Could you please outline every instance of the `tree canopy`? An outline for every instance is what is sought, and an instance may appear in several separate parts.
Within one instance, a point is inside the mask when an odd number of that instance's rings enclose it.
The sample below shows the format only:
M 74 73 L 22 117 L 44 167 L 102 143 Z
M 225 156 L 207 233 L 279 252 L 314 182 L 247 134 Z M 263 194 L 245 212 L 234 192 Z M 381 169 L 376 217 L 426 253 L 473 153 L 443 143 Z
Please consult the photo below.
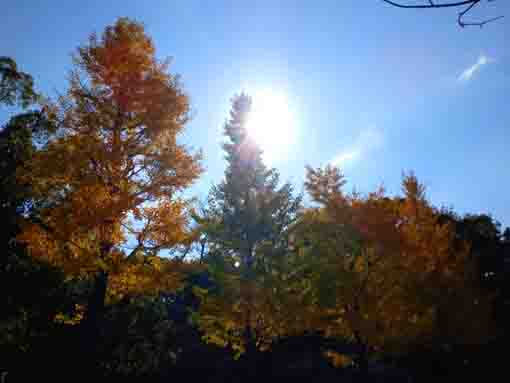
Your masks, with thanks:
M 118 270 L 124 258 L 134 258 L 137 254 L 156 255 L 163 249 L 171 248 L 187 239 L 187 221 L 186 202 L 179 194 L 197 178 L 200 171 L 199 154 L 192 155 L 177 139 L 189 117 L 188 100 L 179 83 L 178 78 L 166 72 L 168 64 L 157 61 L 153 44 L 140 23 L 120 18 L 115 25 L 106 28 L 101 38 L 91 35 L 88 44 L 79 48 L 75 57 L 75 68 L 71 73 L 68 93 L 46 107 L 47 115 L 58 127 L 18 175 L 19 182 L 29 184 L 37 199 L 45 200 L 45 206 L 26 225 L 20 239 L 25 242 L 34 256 L 40 256 L 70 272 L 76 273 Z M 128 235 L 135 238 L 136 242 L 130 252 L 126 253 Z M 155 271 L 162 267 L 155 258 Z
M 63 369 L 47 369 L 58 363 L 92 377 L 153 378 L 167 381 L 183 372 L 192 380 L 252 381 L 267 377 L 299 377 L 366 381 L 380 377 L 405 381 L 408 376 L 395 366 L 413 367 L 417 380 L 428 381 L 427 371 L 448 366 L 460 376 L 486 372 L 487 359 L 501 360 L 508 336 L 510 231 L 489 214 L 464 214 L 432 204 L 425 187 L 413 172 L 402 173 L 401 191 L 391 196 L 383 187 L 364 193 L 346 191 L 347 179 L 336 166 L 307 167 L 303 185 L 306 195 L 297 194 L 291 182 L 282 182 L 278 170 L 265 165 L 262 152 L 247 130 L 254 102 L 245 92 L 233 97 L 222 144 L 226 162 L 225 174 L 211 189 L 206 202 L 198 206 L 188 190 L 203 172 L 201 152 L 183 144 L 181 138 L 190 119 L 190 100 L 178 76 L 170 72 L 169 61 L 157 59 L 155 45 L 141 23 L 122 17 L 75 50 L 67 91 L 54 100 L 36 93 L 31 75 L 20 71 L 12 58 L 0 57 L 0 105 L 16 107 L 17 111 L 0 130 L 0 213 L 6 225 L 0 233 L 2 306 L 0 347 L 6 366 L 22 376 L 26 357 L 38 369 L 58 370 L 64 380 L 70 379 Z M 441 7 L 440 3 L 431 2 L 426 7 Z M 468 7 L 478 1 L 457 3 Z M 444 370 L 436 376 L 449 376 Z

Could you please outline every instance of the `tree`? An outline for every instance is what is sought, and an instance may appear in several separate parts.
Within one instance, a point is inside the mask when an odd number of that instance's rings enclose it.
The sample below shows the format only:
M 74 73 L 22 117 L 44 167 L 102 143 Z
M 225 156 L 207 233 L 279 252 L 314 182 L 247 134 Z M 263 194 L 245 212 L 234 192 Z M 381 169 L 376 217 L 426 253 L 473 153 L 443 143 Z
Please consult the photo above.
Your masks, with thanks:
M 35 102 L 36 102 L 39 96 L 34 89 L 34 85 L 32 76 L 24 72 L 18 70 L 16 62 L 11 58 L 3 56 L 0 56 L 0 104 L 5 104 L 10 106 L 19 105 L 23 107 L 26 107 Z
M 490 299 L 479 287 L 468 254 L 469 248 L 465 242 L 456 240 L 454 227 L 447 223 L 441 223 L 439 211 L 427 201 L 424 188 L 412 173 L 402 177 L 403 197 L 388 198 L 382 189 L 364 196 L 356 193 L 346 194 L 341 190 L 345 182 L 339 170 L 331 166 L 324 169 L 308 169 L 306 188 L 319 207 L 308 209 L 303 218 L 298 232 L 305 257 L 315 258 L 315 265 L 310 275 L 324 319 L 321 325 L 328 334 L 347 338 L 362 346 L 358 356 L 358 364 L 366 369 L 369 355 L 399 355 L 420 344 L 444 344 L 485 342 L 492 329 Z M 454 314 L 459 312 L 476 320 L 459 322 Z
M 467 214 L 461 217 L 450 211 L 443 212 L 444 218 L 455 225 L 456 236 L 470 244 L 470 253 L 477 264 L 479 278 L 488 286 L 499 280 L 503 277 L 504 265 L 504 259 L 503 252 L 504 244 L 502 240 L 501 228 L 501 224 L 488 214 Z
M 489 23 L 500 19 L 505 16 L 500 16 L 492 18 L 487 19 L 482 21 L 472 22 L 468 22 L 464 21 L 464 17 L 475 7 L 480 4 L 481 0 L 469 0 L 446 2 L 442 2 L 438 3 L 431 0 L 425 1 L 421 4 L 407 4 L 395 1 L 387 0 L 382 0 L 386 3 L 391 5 L 395 7 L 409 9 L 426 9 L 449 8 L 459 8 L 463 9 L 459 12 L 457 20 L 459 26 L 463 28 L 467 26 L 479 26 L 480 28 Z
M 20 237 L 34 257 L 41 258 L 73 275 L 94 275 L 95 287 L 90 296 L 83 324 L 93 345 L 104 309 L 105 297 L 115 299 L 130 291 L 136 293 L 143 289 L 155 290 L 175 287 L 178 281 L 174 262 L 156 257 L 160 251 L 187 241 L 187 203 L 179 194 L 195 180 L 201 172 L 199 154 L 194 155 L 176 141 L 189 118 L 189 103 L 177 77 L 167 72 L 168 63 L 156 60 L 154 46 L 141 24 L 122 17 L 112 26 L 107 26 L 100 39 L 92 33 L 87 45 L 81 46 L 74 57 L 75 69 L 71 72 L 69 91 L 56 102 L 45 105 L 46 115 L 58 127 L 18 175 L 18 182 L 29 184 L 34 194 L 34 201 L 44 201 L 43 207 L 28 219 Z M 136 242 L 134 247 L 127 249 L 128 242 Z
M 30 161 L 34 149 L 33 140 L 44 128 L 50 130 L 42 113 L 35 111 L 21 113 L 11 118 L 8 122 L 0 131 L 0 153 L 2 157 L 0 163 L 0 172 L 2 176 L 0 182 L 0 210 L 3 216 L 7 217 L 7 230 L 2 230 L 1 238 L 13 238 L 18 228 L 15 220 L 26 210 L 30 194 L 29 186 L 18 183 L 16 177 L 16 170 Z M 13 59 L 0 56 L 0 105 L 18 106 L 24 109 L 38 101 L 40 97 L 35 91 L 32 77 L 26 73 L 18 71 L 16 63 Z
M 289 229 L 294 221 L 301 202 L 300 197 L 294 197 L 291 185 L 287 183 L 279 187 L 279 173 L 274 169 L 266 169 L 261 157 L 262 152 L 250 138 L 245 128 L 251 108 L 251 98 L 244 94 L 233 97 L 230 118 L 225 125 L 225 135 L 227 139 L 223 146 L 226 153 L 227 167 L 224 180 L 211 190 L 208 206 L 203 217 L 199 221 L 208 240 L 208 251 L 207 262 L 213 277 L 219 284 L 219 293 L 206 295 L 201 309 L 202 315 L 200 321 L 210 339 L 219 343 L 235 345 L 243 349 L 250 355 L 265 344 L 277 333 L 275 324 L 270 316 L 277 313 L 269 308 L 272 303 L 276 303 L 268 285 L 276 272 L 277 264 L 283 261 L 288 251 L 288 239 Z
M 505 233 L 508 228 L 502 233 L 501 228 L 501 224 L 491 216 L 486 214 L 467 214 L 461 217 L 452 213 L 447 216 L 456 223 L 456 235 L 466 241 L 470 243 L 470 254 L 476 267 L 476 273 L 482 284 L 489 291 L 495 295 L 495 306 L 496 316 L 499 325 L 503 333 L 508 333 L 508 320 L 509 316 L 507 304 L 509 292 L 508 285 L 508 274 L 506 266 L 506 254 L 508 251 L 508 243 L 505 239 Z
M 1 335 L 0 344 L 5 354 L 14 355 L 18 352 L 27 353 L 33 347 L 35 339 L 51 329 L 51 319 L 59 310 L 63 310 L 66 303 L 63 276 L 58 271 L 42 262 L 34 261 L 27 256 L 25 247 L 15 240 L 20 230 L 19 222 L 27 212 L 32 211 L 35 207 L 30 205 L 31 190 L 28 186 L 16 182 L 16 174 L 18 169 L 30 160 L 34 148 L 32 142 L 32 133 L 40 122 L 39 115 L 36 111 L 14 116 L 0 131 L 0 215 L 3 220 L 0 236 L 0 247 L 2 251 L 0 262 L 0 288 L 3 292 L 1 301 L 2 311 L 0 318 Z
M 3 292 L 1 301 L 2 311 L 0 318 L 0 348 L 3 355 L 8 356 L 4 360 L 5 367 L 15 369 L 16 358 L 23 359 L 29 358 L 44 337 L 54 333 L 56 326 L 52 319 L 60 312 L 65 314 L 70 308 L 70 300 L 67 294 L 68 286 L 61 272 L 48 264 L 29 257 L 25 247 L 15 239 L 20 232 L 20 221 L 28 214 L 37 210 L 37 206 L 32 203 L 32 190 L 28 184 L 18 182 L 16 174 L 31 160 L 36 147 L 36 143 L 44 141 L 44 131 L 51 131 L 51 127 L 41 111 L 36 110 L 30 111 L 25 110 L 11 118 L 0 130 L 0 215 L 3 220 L 0 235 L 0 246 L 2 253 L 0 260 L 0 288 Z M 34 105 L 40 98 L 34 90 L 31 76 L 18 71 L 15 62 L 3 56 L 0 60 L 0 103 L 18 107 L 25 109 Z

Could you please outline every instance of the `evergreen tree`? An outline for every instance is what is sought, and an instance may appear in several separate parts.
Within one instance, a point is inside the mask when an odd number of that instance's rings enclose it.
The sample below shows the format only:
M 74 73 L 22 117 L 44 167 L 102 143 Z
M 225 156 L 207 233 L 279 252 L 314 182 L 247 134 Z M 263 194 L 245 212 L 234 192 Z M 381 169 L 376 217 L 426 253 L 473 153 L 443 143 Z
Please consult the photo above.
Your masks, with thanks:
M 250 114 L 252 100 L 247 94 L 241 94 L 233 98 L 230 119 L 226 122 L 224 132 L 227 139 L 223 146 L 226 154 L 227 165 L 224 181 L 212 188 L 209 199 L 209 205 L 200 221 L 208 239 L 209 256 L 208 261 L 216 277 L 222 282 L 224 294 L 232 293 L 230 297 L 223 296 L 220 301 L 223 310 L 235 310 L 229 319 L 224 319 L 224 325 L 231 330 L 236 327 L 248 353 L 255 351 L 264 330 L 263 310 L 260 306 L 261 289 L 268 280 L 276 262 L 287 254 L 289 229 L 296 217 L 302 198 L 293 196 L 292 186 L 288 183 L 279 186 L 279 173 L 274 169 L 268 169 L 263 163 L 261 150 L 250 137 L 246 129 L 246 124 Z
M 38 100 L 39 96 L 34 89 L 34 85 L 32 76 L 19 70 L 15 61 L 11 57 L 0 56 L 0 105 L 5 104 L 11 106 L 18 106 L 27 107 Z
M 22 113 L 12 116 L 4 126 L 0 127 L 0 217 L 2 217 L 2 229 L 0 233 L 0 289 L 3 293 L 0 302 L 2 309 L 0 317 L 0 352 L 3 357 L 4 366 L 15 370 L 16 358 L 28 359 L 43 337 L 52 333 L 55 327 L 51 319 L 59 312 L 69 310 L 66 287 L 62 273 L 45 263 L 29 257 L 24 246 L 15 239 L 20 232 L 20 222 L 23 217 L 36 211 L 38 207 L 34 202 L 30 185 L 17 181 L 17 174 L 32 158 L 36 145 L 44 140 L 43 131 L 52 131 L 42 112 L 35 110 L 27 111 L 40 97 L 34 90 L 32 78 L 29 74 L 19 71 L 14 60 L 6 57 L 0 57 L 0 106 L 7 105 L 25 109 Z

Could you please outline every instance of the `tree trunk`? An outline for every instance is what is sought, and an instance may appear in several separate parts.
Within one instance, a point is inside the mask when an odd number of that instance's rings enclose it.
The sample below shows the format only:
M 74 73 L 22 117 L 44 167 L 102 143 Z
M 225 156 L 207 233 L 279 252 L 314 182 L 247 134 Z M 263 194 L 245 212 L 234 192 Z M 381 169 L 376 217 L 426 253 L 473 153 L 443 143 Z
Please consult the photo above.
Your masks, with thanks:
M 81 362 L 85 363 L 86 369 L 88 373 L 93 374 L 97 367 L 97 358 L 100 348 L 100 332 L 104 316 L 106 291 L 108 282 L 108 273 L 102 270 L 95 275 L 93 290 L 89 297 L 85 318 L 83 320 L 81 330 L 83 358 Z
M 369 375 L 369 357 L 368 348 L 361 337 L 357 330 L 354 333 L 354 337 L 359 348 L 359 352 L 358 352 L 356 360 L 362 379 L 368 381 Z
M 252 325 L 253 297 L 252 285 L 254 277 L 253 272 L 253 247 L 251 244 L 247 246 L 245 258 L 244 282 L 246 283 L 245 289 L 246 309 L 245 327 L 244 332 L 245 350 L 244 359 L 245 363 L 244 368 L 244 373 L 248 380 L 249 381 L 254 380 L 257 366 L 257 356 L 258 358 L 256 343 L 256 339 Z
M 94 279 L 94 287 L 92 293 L 89 297 L 86 317 L 84 318 L 85 326 L 94 329 L 99 327 L 103 318 L 105 303 L 106 292 L 108 280 L 108 273 L 104 271 L 99 271 L 96 275 Z

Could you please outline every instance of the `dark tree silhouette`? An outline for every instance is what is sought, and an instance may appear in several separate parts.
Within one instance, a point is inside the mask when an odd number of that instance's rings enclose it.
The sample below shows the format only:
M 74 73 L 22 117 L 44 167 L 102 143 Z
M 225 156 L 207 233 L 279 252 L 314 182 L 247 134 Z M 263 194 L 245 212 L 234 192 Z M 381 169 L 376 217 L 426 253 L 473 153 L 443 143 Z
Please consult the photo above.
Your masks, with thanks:
M 425 9 L 448 8 L 460 8 L 461 10 L 458 14 L 457 23 L 458 21 L 459 26 L 463 28 L 467 26 L 479 26 L 480 28 L 489 23 L 503 18 L 505 16 L 499 16 L 479 21 L 465 21 L 465 16 L 477 6 L 481 3 L 481 0 L 469 0 L 437 3 L 432 0 L 424 1 L 424 4 L 407 4 L 390 0 L 381 0 L 395 7 L 409 9 Z M 496 0 L 487 0 L 488 3 Z
M 39 96 L 35 91 L 32 76 L 19 70 L 15 61 L 11 57 L 0 56 L 0 105 L 3 104 L 10 106 L 18 105 L 25 108 L 37 101 Z

